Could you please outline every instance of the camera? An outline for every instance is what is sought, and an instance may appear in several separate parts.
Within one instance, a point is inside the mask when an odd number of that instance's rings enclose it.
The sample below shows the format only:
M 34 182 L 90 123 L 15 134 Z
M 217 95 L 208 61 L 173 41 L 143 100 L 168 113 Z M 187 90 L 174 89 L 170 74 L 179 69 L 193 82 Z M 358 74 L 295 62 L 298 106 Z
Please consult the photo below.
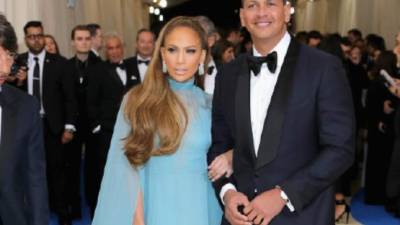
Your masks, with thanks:
M 20 57 L 17 57 L 14 61 L 13 66 L 12 64 L 11 69 L 10 76 L 15 76 L 18 72 L 20 69 L 24 69 L 22 70 L 27 71 L 28 69 L 26 60 L 24 60 Z

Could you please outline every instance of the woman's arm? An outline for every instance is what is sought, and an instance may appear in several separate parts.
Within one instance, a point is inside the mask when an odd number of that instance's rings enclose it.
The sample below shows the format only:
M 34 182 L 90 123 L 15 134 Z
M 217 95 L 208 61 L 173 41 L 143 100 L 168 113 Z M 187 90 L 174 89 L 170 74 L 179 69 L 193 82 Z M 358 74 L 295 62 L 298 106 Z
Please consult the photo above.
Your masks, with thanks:
M 145 225 L 144 221 L 144 217 L 143 200 L 143 196 L 141 191 L 139 191 L 137 201 L 137 206 L 134 214 L 134 218 L 133 225 Z

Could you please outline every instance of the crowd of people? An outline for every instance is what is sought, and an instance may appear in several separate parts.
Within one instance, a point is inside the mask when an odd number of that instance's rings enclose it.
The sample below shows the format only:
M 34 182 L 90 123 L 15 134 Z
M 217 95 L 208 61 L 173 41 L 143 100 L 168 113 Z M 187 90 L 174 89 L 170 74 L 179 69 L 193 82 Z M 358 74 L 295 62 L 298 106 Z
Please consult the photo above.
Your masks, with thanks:
M 66 225 L 82 217 L 82 198 L 86 198 L 94 225 L 125 224 L 146 225 L 209 224 L 298 224 L 330 224 L 341 219 L 348 221 L 350 212 L 349 199 L 355 191 L 353 182 L 360 179 L 360 170 L 365 169 L 365 203 L 385 205 L 386 210 L 400 218 L 400 102 L 400 91 L 380 75 L 382 69 L 388 72 L 396 83 L 400 82 L 400 31 L 396 38 L 397 44 L 393 50 L 386 49 L 384 39 L 375 33 L 363 37 L 359 29 L 351 29 L 345 37 L 338 34 L 322 34 L 317 31 L 289 33 L 286 26 L 290 19 L 290 4 L 284 1 L 243 0 L 240 13 L 242 29 L 218 29 L 210 19 L 204 16 L 175 18 L 168 22 L 159 34 L 144 28 L 137 31 L 135 56 L 124 58 L 124 40 L 115 32 L 104 32 L 99 24 L 76 25 L 71 32 L 71 42 L 76 54 L 68 60 L 64 57 L 52 35 L 48 34 L 40 21 L 29 21 L 23 28 L 27 52 L 18 54 L 14 29 L 4 16 L 0 17 L 0 88 L 1 148 L 8 146 L 23 155 L 9 156 L 8 160 L 17 156 L 25 161 L 16 163 L 19 167 L 1 165 L 1 174 L 9 172 L 8 181 L 20 176 L 25 179 L 11 182 L 13 189 L 35 188 L 32 192 L 16 195 L 15 199 L 27 198 L 29 202 L 0 206 L 0 224 L 47 224 L 49 210 L 57 214 L 60 225 Z M 6 95 L 20 96 L 18 123 L 10 125 Z M 17 136 L 20 143 L 17 147 L 4 141 L 12 138 L 11 125 L 28 131 Z M 26 208 L 28 217 L 19 215 L 17 209 Z M 267 15 L 275 18 L 274 22 L 262 20 Z M 0 198 L 7 195 L 6 189 L 2 187 Z M 26 97 L 15 89 L 27 92 Z M 360 168 L 366 159 L 366 168 Z M 80 179 L 83 170 L 83 185 Z

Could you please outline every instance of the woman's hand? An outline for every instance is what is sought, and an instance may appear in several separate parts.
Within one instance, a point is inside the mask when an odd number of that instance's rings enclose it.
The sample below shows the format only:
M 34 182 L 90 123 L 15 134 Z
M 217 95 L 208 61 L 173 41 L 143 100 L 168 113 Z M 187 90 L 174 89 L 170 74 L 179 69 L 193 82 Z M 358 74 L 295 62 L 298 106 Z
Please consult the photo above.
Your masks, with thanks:
M 232 149 L 216 157 L 209 166 L 208 168 L 209 172 L 208 173 L 209 179 L 213 182 L 215 181 L 224 175 L 226 176 L 224 177 L 230 177 L 233 172 L 232 164 L 233 150 L 234 149 Z

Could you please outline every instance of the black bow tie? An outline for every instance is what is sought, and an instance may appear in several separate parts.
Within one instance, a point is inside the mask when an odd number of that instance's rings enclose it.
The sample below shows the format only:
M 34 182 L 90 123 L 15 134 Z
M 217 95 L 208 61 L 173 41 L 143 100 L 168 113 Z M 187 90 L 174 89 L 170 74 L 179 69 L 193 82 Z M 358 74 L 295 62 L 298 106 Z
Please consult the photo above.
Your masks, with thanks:
M 267 63 L 267 66 L 270 72 L 273 73 L 276 71 L 277 65 L 277 54 L 275 51 L 263 57 L 248 56 L 247 58 L 249 67 L 252 72 L 253 70 L 254 75 L 256 76 L 259 74 L 261 67 L 263 63 Z
M 121 68 L 119 69 L 125 70 L 126 68 L 125 64 L 123 63 L 110 63 L 112 67 L 116 69 L 117 68 Z
M 143 63 L 147 65 L 149 64 L 150 60 L 140 60 L 139 58 L 138 63 L 138 64 L 142 64 Z
M 215 66 L 211 66 L 209 67 L 208 68 L 207 73 L 208 75 L 212 75 L 215 68 Z

